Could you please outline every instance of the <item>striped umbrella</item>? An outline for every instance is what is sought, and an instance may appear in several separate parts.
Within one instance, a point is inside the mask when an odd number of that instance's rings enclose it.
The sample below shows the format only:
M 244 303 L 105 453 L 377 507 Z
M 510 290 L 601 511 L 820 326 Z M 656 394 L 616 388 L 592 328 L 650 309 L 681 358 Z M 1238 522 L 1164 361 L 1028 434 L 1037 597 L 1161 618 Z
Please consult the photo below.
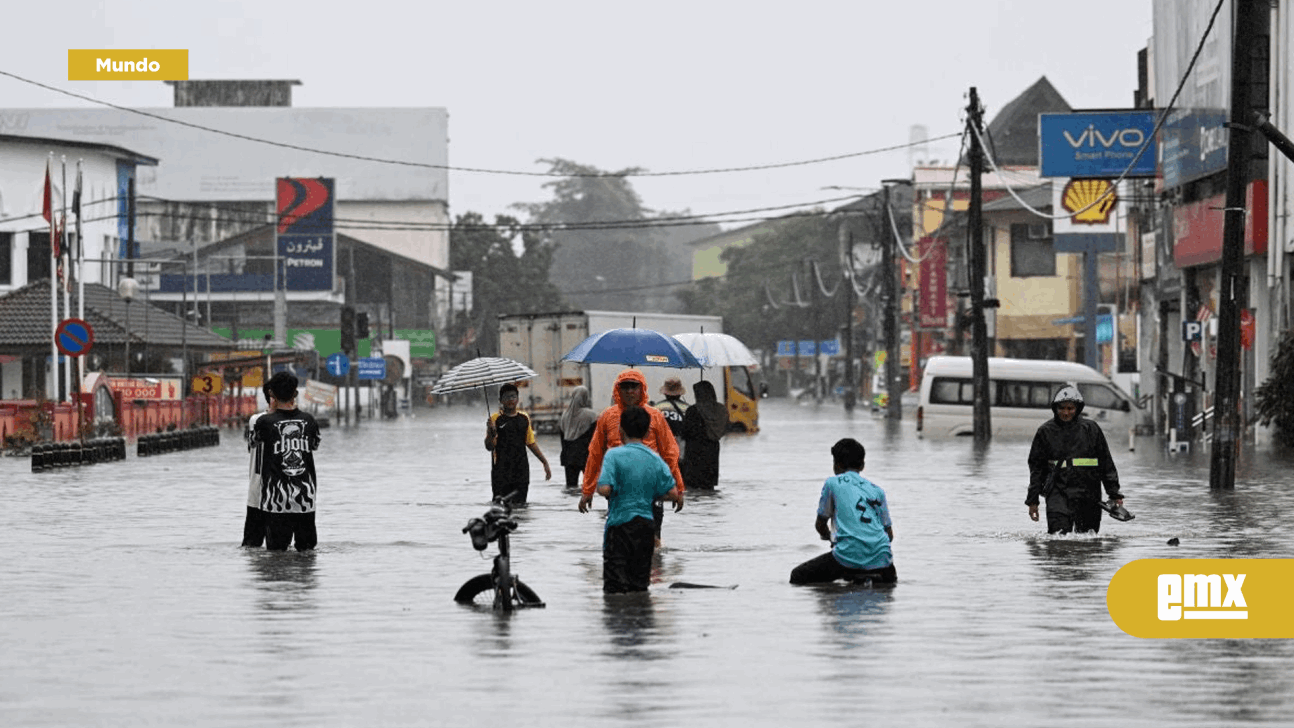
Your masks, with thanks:
M 531 379 L 537 376 L 536 372 L 524 365 L 512 359 L 501 357 L 478 357 L 453 367 L 438 380 L 432 390 L 434 394 L 446 394 Z

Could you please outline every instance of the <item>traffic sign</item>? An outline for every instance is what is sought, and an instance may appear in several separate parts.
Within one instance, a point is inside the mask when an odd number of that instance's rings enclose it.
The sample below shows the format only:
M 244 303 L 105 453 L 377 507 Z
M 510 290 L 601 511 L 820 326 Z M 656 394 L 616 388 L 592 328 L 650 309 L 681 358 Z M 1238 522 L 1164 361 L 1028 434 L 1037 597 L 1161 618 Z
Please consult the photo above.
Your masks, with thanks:
M 217 374 L 209 373 L 205 373 L 195 376 L 192 382 L 192 389 L 195 394 L 210 395 L 220 394 L 223 389 L 223 378 Z
M 385 378 L 386 374 L 386 360 L 382 357 L 364 357 L 359 359 L 358 358 L 357 375 L 359 379 L 371 379 L 380 380 Z
M 326 360 L 326 368 L 329 373 L 336 377 L 343 377 L 349 372 L 350 366 L 350 359 L 343 353 L 335 353 L 328 356 Z
M 92 327 L 84 320 L 76 318 L 68 318 L 59 323 L 55 332 L 55 342 L 58 350 L 65 355 L 73 357 L 78 357 L 88 352 L 94 343 L 94 335 Z

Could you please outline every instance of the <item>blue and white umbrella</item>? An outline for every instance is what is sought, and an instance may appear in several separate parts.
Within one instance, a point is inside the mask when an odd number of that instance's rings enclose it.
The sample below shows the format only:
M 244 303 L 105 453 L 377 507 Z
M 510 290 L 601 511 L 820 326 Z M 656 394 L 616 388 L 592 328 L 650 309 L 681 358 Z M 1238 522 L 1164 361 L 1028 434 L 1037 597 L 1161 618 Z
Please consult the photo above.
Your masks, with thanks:
M 629 328 L 618 328 L 592 335 L 576 346 L 563 357 L 562 362 L 618 364 L 631 367 L 655 366 L 677 368 L 702 368 L 701 364 L 689 350 L 673 337 L 649 329 Z
M 759 363 L 755 356 L 741 341 L 730 335 L 719 333 L 684 333 L 673 335 L 679 341 L 706 367 L 741 366 L 755 366 Z

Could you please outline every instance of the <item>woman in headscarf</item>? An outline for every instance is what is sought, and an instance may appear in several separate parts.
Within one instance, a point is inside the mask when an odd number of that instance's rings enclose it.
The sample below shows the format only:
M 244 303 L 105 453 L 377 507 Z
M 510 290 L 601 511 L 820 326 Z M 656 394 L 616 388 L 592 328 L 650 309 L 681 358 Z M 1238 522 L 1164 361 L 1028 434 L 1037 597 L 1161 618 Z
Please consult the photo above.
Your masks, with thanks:
M 561 443 L 560 464 L 564 466 L 566 475 L 566 485 L 568 489 L 578 489 L 582 483 L 580 477 L 588 457 L 588 450 L 598 415 L 591 407 L 591 394 L 586 386 L 578 386 L 572 392 L 571 401 L 559 420 Z
M 686 444 L 684 461 L 681 468 L 686 488 L 712 489 L 718 484 L 720 441 L 727 431 L 728 419 L 726 406 L 718 402 L 714 387 L 709 381 L 701 380 L 693 386 L 695 400 L 684 415 L 682 434 Z

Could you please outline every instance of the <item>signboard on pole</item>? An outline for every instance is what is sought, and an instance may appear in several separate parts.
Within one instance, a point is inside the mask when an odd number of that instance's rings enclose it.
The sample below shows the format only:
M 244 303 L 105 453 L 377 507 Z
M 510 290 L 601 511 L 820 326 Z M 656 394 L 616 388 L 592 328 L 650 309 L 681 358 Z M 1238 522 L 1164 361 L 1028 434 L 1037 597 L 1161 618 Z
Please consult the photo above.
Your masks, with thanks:
M 59 323 L 55 332 L 55 341 L 59 352 L 67 356 L 78 357 L 88 352 L 94 343 L 94 334 L 93 329 L 86 321 L 76 318 L 68 318 Z
M 1040 177 L 1095 177 L 1118 178 L 1128 169 L 1127 177 L 1155 177 L 1158 157 L 1153 132 L 1156 122 L 1154 111 L 1110 111 L 1061 114 L 1039 114 Z
M 281 277 L 277 284 L 287 291 L 332 291 L 333 284 L 335 239 L 334 222 L 334 180 L 323 178 L 279 178 L 276 182 L 278 220 L 276 228 L 276 243 Z
M 350 369 L 350 361 L 346 354 L 340 353 L 335 353 L 328 356 L 326 360 L 326 369 L 333 377 L 343 377 L 347 375 Z
M 380 380 L 386 378 L 386 360 L 382 357 L 363 357 L 358 360 L 357 375 L 358 379 L 369 379 Z
M 919 326 L 925 329 L 941 329 L 947 326 L 948 297 L 947 292 L 947 246 L 945 240 L 927 237 L 920 239 L 918 251 L 920 257 L 919 272 Z

